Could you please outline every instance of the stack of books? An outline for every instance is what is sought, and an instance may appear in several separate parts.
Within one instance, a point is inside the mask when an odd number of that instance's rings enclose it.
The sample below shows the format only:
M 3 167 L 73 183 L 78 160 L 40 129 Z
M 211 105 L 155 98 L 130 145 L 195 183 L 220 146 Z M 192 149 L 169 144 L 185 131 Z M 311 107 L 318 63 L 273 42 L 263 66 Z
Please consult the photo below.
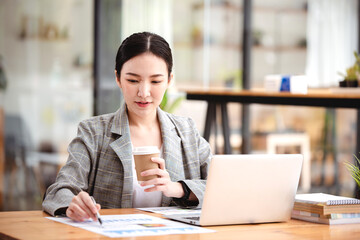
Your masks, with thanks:
M 328 224 L 339 224 L 356 223 L 360 223 L 360 200 L 358 199 L 333 195 L 321 193 L 313 193 L 309 194 L 297 194 L 295 198 L 294 209 L 293 207 L 292 218 L 301 220 L 319 223 Z

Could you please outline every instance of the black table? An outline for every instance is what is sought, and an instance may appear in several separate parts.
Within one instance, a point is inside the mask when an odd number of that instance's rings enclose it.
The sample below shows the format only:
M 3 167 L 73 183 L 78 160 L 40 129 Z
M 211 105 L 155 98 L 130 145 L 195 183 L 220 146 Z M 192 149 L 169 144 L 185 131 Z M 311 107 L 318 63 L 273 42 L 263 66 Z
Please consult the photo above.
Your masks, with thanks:
M 360 89 L 309 89 L 308 94 L 294 94 L 287 92 L 282 92 L 270 93 L 263 90 L 240 90 L 218 89 L 197 89 L 193 90 L 185 90 L 188 100 L 203 100 L 208 102 L 206 119 L 204 131 L 204 139 L 209 140 L 211 128 L 216 119 L 216 106 L 220 105 L 221 109 L 222 125 L 222 129 L 224 140 L 224 153 L 231 154 L 229 123 L 228 125 L 227 106 L 227 102 L 236 102 L 244 104 L 257 104 L 280 105 L 305 106 L 332 108 L 351 108 L 357 110 L 357 130 L 356 137 L 357 141 L 356 146 L 356 154 L 359 154 L 360 150 Z M 245 136 L 249 136 L 249 124 L 243 121 L 242 128 L 242 142 L 243 144 L 250 140 Z

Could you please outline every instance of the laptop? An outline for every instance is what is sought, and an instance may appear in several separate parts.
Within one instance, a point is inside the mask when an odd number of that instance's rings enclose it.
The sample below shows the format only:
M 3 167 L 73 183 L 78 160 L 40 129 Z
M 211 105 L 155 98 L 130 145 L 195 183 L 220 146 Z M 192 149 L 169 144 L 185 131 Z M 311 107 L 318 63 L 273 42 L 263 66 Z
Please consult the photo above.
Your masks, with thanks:
M 241 155 L 214 155 L 210 165 L 201 213 L 196 214 L 172 215 L 164 215 L 170 219 L 201 226 L 243 224 L 275 222 L 284 222 L 290 219 L 302 167 L 303 157 L 301 154 L 245 154 Z

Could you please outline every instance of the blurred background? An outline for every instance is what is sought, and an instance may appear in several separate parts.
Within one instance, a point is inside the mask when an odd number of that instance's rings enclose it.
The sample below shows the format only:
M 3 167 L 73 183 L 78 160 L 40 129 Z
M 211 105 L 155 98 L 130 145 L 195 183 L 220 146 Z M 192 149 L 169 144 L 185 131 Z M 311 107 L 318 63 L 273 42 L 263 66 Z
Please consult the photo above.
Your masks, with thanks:
M 244 0 L 50 0 L 0 0 L 0 173 L 1 211 L 41 209 L 41 201 L 46 188 L 55 180 L 57 172 L 66 163 L 68 143 L 76 136 L 78 122 L 95 115 L 116 111 L 121 102 L 121 94 L 115 82 L 114 73 L 115 55 L 122 40 L 134 32 L 151 31 L 163 36 L 170 44 L 173 51 L 175 80 L 168 92 L 169 102 L 185 97 L 182 90 L 197 87 L 224 87 L 234 89 L 242 89 L 242 63 L 244 19 Z M 252 42 L 250 69 L 251 88 L 262 88 L 265 75 L 274 74 L 307 75 L 311 79 L 309 86 L 315 88 L 325 88 L 337 86 L 342 77 L 338 74 L 354 63 L 353 51 L 358 51 L 359 4 L 357 0 L 253 0 L 251 12 L 252 18 Z M 290 148 L 277 148 L 278 152 L 295 153 L 301 150 L 302 144 L 311 146 L 307 150 L 311 159 L 311 187 L 306 189 L 298 188 L 303 192 L 323 192 L 352 196 L 355 184 L 343 163 L 354 160 L 356 137 L 356 111 L 349 109 L 329 109 L 310 107 L 267 106 L 251 104 L 251 153 L 267 153 L 266 141 L 271 136 L 299 138 L 300 143 Z M 207 104 L 202 101 L 188 101 L 183 99 L 172 113 L 193 117 L 200 132 L 203 131 Z M 229 103 L 228 108 L 231 130 L 231 144 L 233 153 L 241 153 L 241 104 Z M 214 153 L 221 153 L 222 145 L 221 136 L 211 135 L 210 142 Z

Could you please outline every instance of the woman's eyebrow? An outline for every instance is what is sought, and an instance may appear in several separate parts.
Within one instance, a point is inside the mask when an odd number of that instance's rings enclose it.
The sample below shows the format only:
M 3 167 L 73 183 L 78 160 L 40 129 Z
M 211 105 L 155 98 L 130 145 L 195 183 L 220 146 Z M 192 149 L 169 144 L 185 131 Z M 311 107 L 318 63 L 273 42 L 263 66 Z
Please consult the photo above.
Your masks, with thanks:
M 130 76 L 140 77 L 140 75 L 133 73 L 129 72 L 125 74 L 128 75 L 132 75 Z
M 126 74 L 126 75 L 130 75 L 136 77 L 141 77 L 141 76 L 135 73 L 129 72 L 127 73 Z M 161 77 L 165 76 L 162 74 L 154 74 L 150 76 L 152 78 Z
M 162 74 L 154 74 L 150 76 L 152 78 L 161 77 L 165 76 Z

